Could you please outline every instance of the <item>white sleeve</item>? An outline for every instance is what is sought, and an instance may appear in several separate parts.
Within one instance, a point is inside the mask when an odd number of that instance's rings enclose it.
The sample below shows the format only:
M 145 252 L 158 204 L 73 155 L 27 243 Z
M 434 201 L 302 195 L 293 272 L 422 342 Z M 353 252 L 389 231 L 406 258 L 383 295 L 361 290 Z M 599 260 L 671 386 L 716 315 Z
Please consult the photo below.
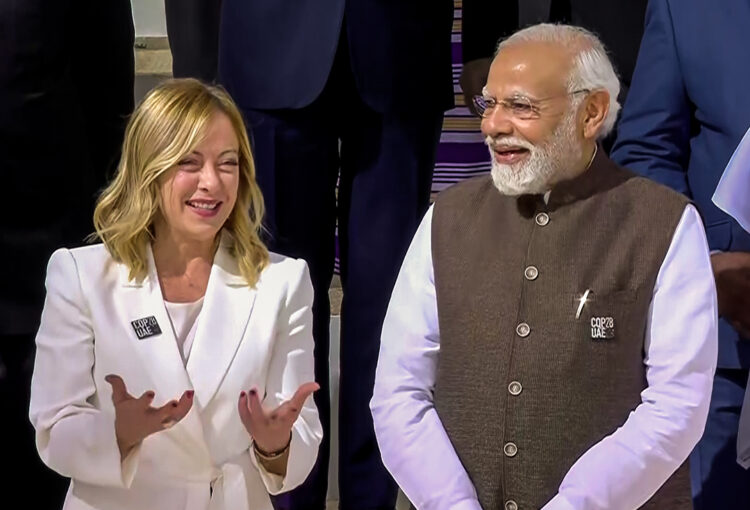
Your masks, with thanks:
M 475 490 L 442 425 L 433 404 L 433 394 L 440 343 L 431 250 L 431 231 L 432 207 L 422 221 L 407 253 L 394 288 L 382 330 L 381 344 L 373 397 L 370 404 L 377 438 L 384 464 L 411 502 L 420 510 L 481 510 Z
M 313 289 L 307 265 L 302 259 L 288 262 L 295 265 L 295 273 L 289 288 L 286 302 L 282 306 L 279 318 L 278 331 L 268 371 L 266 386 L 267 396 L 263 403 L 271 409 L 292 398 L 300 385 L 315 380 L 314 374 L 312 320 Z M 270 494 L 277 494 L 291 490 L 306 480 L 317 458 L 318 450 L 323 434 L 316 407 L 312 395 L 307 400 L 293 427 L 286 473 L 284 477 L 266 471 L 258 461 L 251 447 L 249 454 L 252 462 L 259 471 L 265 486 Z
M 713 202 L 721 209 L 733 217 L 746 231 L 750 232 L 750 197 L 748 191 L 750 187 L 750 130 L 749 128 L 728 163 L 713 195 Z
M 718 337 L 716 292 L 705 233 L 700 218 L 694 206 L 687 206 L 683 214 L 657 278 L 650 307 L 645 340 L 645 360 L 648 387 L 641 393 L 641 402 L 621 427 L 585 452 L 570 469 L 563 480 L 558 493 L 542 510 L 572 510 L 637 509 L 646 502 L 686 459 L 702 435 L 707 417 L 717 359 Z
M 98 397 L 92 373 L 95 361 L 94 352 L 94 337 L 90 313 L 84 299 L 76 263 L 69 250 L 62 249 L 53 253 L 48 265 L 46 283 L 47 293 L 36 341 L 36 355 L 31 388 L 30 419 L 36 431 L 36 444 L 42 460 L 52 469 L 65 476 L 88 483 L 103 486 L 128 487 L 135 476 L 141 445 L 135 447 L 123 461 L 116 440 L 113 414 L 102 412 L 95 404 Z

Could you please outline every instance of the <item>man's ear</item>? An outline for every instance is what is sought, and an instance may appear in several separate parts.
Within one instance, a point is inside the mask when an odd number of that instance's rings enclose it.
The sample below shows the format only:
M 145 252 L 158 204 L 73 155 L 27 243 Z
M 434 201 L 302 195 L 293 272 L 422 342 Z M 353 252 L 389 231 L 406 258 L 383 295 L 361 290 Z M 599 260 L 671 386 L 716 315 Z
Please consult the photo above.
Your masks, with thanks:
M 610 96 L 607 90 L 597 90 L 590 93 L 586 99 L 583 106 L 582 123 L 582 132 L 585 139 L 595 140 L 600 132 L 609 112 L 610 104 Z

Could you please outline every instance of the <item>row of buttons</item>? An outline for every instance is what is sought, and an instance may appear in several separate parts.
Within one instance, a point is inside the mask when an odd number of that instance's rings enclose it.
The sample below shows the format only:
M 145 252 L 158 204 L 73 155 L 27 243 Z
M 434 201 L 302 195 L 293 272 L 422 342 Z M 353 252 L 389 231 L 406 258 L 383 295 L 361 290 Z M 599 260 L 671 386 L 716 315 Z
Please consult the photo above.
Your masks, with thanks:
M 530 281 L 536 280 L 539 275 L 538 268 L 532 265 L 526 268 L 524 272 L 525 278 Z M 535 218 L 535 222 L 540 226 L 545 226 L 549 223 L 550 219 L 548 213 L 538 213 Z
M 518 452 L 518 447 L 514 442 L 509 442 L 504 445 L 503 450 L 504 454 L 510 458 L 515 457 Z M 536 280 L 539 275 L 539 271 L 537 267 L 530 265 L 524 271 L 524 276 L 527 280 L 532 281 Z M 522 338 L 526 338 L 530 335 L 531 329 L 527 323 L 523 322 L 517 325 L 516 330 L 517 335 Z M 513 396 L 517 396 L 521 394 L 523 388 L 520 382 L 516 381 L 512 381 L 508 386 L 508 392 Z M 548 213 L 538 213 L 535 218 L 536 224 L 542 227 L 547 226 L 550 220 Z M 507 500 L 504 505 L 504 510 L 519 510 L 518 504 L 513 500 Z

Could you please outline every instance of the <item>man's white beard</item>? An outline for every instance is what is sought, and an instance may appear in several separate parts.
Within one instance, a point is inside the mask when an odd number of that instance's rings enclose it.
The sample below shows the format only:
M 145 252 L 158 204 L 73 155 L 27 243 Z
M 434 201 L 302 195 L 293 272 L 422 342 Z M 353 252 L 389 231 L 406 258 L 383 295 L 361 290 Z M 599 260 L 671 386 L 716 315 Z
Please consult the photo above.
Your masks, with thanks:
M 542 194 L 549 191 L 554 177 L 560 178 L 570 171 L 569 167 L 579 161 L 582 155 L 582 147 L 575 137 L 576 119 L 577 108 L 571 107 L 546 143 L 536 146 L 523 139 L 515 137 L 505 137 L 494 139 L 488 136 L 484 142 L 489 146 L 492 162 L 492 168 L 491 172 L 494 184 L 502 194 L 514 196 L 525 194 Z M 518 146 L 529 150 L 530 156 L 527 160 L 513 165 L 500 164 L 495 159 L 493 149 L 497 145 Z

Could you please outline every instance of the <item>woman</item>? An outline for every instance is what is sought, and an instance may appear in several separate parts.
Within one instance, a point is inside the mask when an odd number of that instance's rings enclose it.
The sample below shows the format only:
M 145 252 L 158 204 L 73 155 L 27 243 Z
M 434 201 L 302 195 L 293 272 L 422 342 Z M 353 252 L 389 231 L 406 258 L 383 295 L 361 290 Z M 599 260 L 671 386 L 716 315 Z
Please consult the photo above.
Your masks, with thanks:
M 37 340 L 30 413 L 40 454 L 47 466 L 73 479 L 63 508 L 92 510 L 197 509 L 271 510 L 269 495 L 287 491 L 301 483 L 312 468 L 323 432 L 310 394 L 318 388 L 313 379 L 311 322 L 312 288 L 305 262 L 269 253 L 258 238 L 263 207 L 241 114 L 225 92 L 193 80 L 174 80 L 154 89 L 138 107 L 129 122 L 117 176 L 98 201 L 93 221 L 101 244 L 70 250 L 60 249 L 51 256 L 47 276 L 47 296 Z

